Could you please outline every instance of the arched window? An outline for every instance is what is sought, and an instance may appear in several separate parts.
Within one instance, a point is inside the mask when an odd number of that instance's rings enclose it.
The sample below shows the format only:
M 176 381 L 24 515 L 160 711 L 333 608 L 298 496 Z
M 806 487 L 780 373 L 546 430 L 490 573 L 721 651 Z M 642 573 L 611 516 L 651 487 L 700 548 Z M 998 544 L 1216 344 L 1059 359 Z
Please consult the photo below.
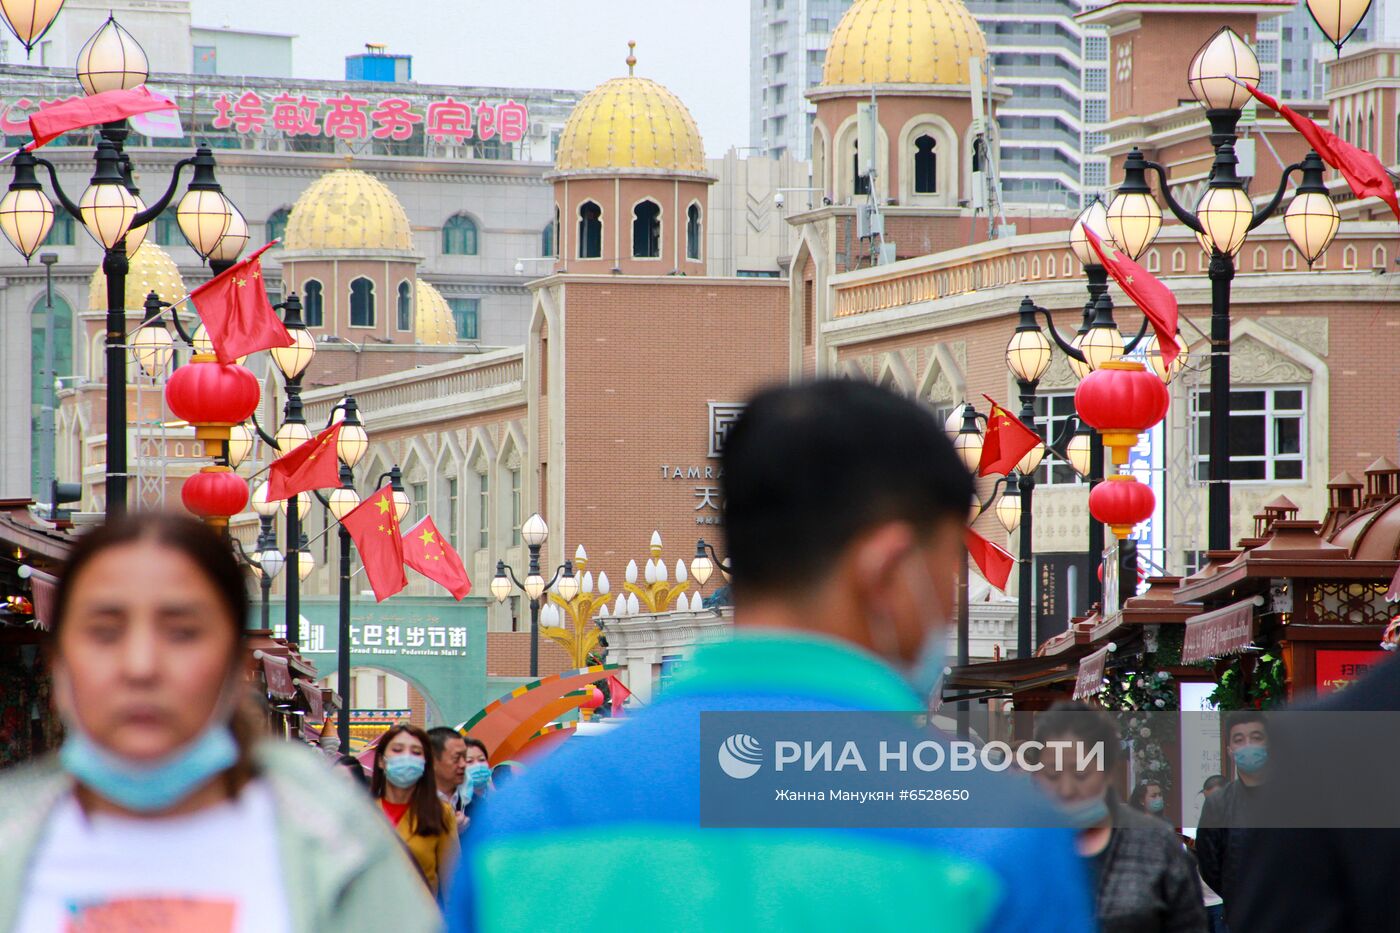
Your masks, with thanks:
M 267 242 L 284 237 L 290 211 L 286 208 L 280 208 L 271 214 L 265 222 Z
M 540 255 L 543 257 L 549 257 L 554 255 L 554 224 L 550 223 L 543 228 L 541 235 L 541 251 Z
M 692 203 L 687 210 L 687 218 L 686 253 L 688 259 L 697 261 L 701 260 L 701 245 L 702 237 L 701 210 L 698 204 Z
M 661 246 L 660 206 L 652 201 L 646 200 L 634 205 L 633 216 L 632 253 L 634 258 L 659 258 Z
M 350 284 L 350 325 L 360 327 L 373 327 L 375 323 L 375 304 L 374 283 L 368 278 L 360 277 L 353 280 Z
M 852 145 L 852 190 L 854 195 L 870 195 L 870 177 L 861 173 L 860 164 L 859 141 L 855 140 Z
M 31 323 L 31 412 L 33 445 L 31 445 L 32 489 L 36 496 L 48 497 L 48 491 L 39 488 L 40 421 L 48 386 L 48 378 L 44 371 L 46 326 L 48 307 L 43 297 L 32 308 Z M 53 294 L 54 375 L 60 378 L 73 375 L 73 312 L 71 306 L 59 295 Z
M 1345 122 L 1345 131 L 1343 135 L 1343 139 L 1348 142 L 1353 142 L 1352 131 L 1352 124 L 1350 116 L 1347 116 Z
M 444 225 L 442 233 L 443 241 L 443 253 L 449 255 L 478 255 L 478 228 L 474 221 L 466 215 L 458 214 L 448 219 Z
M 925 134 L 918 137 L 914 142 L 914 190 L 916 194 L 930 194 L 937 193 L 937 164 L 936 141 L 932 136 Z
M 408 331 L 412 329 L 412 311 L 413 303 L 411 286 L 406 280 L 399 283 L 397 298 L 397 328 L 401 331 Z
M 596 259 L 601 257 L 602 235 L 601 208 L 594 202 L 588 201 L 579 206 L 578 237 L 578 259 Z
M 59 205 L 54 205 L 54 218 L 52 226 L 44 243 L 45 246 L 71 246 L 76 244 L 76 223 L 75 218 Z
M 311 279 L 304 282 L 302 301 L 304 323 L 309 327 L 317 327 L 324 326 L 323 303 L 323 288 L 321 282 Z
M 1368 114 L 1366 125 L 1366 147 L 1367 151 L 1374 152 L 1375 147 L 1374 130 L 1374 113 L 1373 111 Z
M 153 223 L 153 231 L 156 243 L 163 247 L 177 246 L 186 242 L 179 226 L 175 210 L 167 209 L 160 214 Z

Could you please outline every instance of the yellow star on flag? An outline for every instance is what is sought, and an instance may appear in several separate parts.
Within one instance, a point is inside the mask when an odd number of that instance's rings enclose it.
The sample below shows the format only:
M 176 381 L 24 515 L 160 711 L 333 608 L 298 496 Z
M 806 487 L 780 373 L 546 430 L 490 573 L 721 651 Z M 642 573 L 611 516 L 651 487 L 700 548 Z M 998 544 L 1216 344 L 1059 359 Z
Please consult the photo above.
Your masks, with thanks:
M 434 540 L 434 532 L 430 529 L 425 529 L 420 537 L 425 545 L 432 544 Z
M 1125 280 L 1126 284 L 1131 285 L 1133 284 L 1133 275 L 1128 275 Z
M 245 287 L 247 283 L 247 279 L 241 279 L 235 276 L 233 279 L 233 282 L 235 286 L 240 288 Z
M 391 504 L 387 496 L 382 496 L 375 503 L 379 509 L 381 514 L 388 514 L 391 508 Z

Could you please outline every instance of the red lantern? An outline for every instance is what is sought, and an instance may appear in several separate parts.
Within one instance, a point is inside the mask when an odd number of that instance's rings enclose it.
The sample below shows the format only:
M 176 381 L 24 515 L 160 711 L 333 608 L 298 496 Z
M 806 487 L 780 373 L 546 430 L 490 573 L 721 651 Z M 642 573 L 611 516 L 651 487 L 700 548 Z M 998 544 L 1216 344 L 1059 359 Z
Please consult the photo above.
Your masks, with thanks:
M 248 419 L 255 411 L 260 399 L 260 385 L 252 372 L 242 366 L 220 364 L 211 357 L 197 356 L 190 363 L 175 370 L 166 382 L 165 399 L 172 413 L 196 428 L 196 437 L 205 440 L 228 440 L 231 427 Z
M 593 710 L 601 707 L 604 702 L 604 695 L 601 689 L 596 686 L 590 686 L 586 688 L 588 695 L 579 705 L 583 708 Z
M 223 465 L 210 465 L 185 480 L 181 490 L 181 497 L 186 509 L 215 526 L 226 525 L 230 517 L 242 511 L 248 502 L 249 490 L 247 482 Z
M 1141 363 L 1122 360 L 1114 360 L 1103 364 L 1084 378 L 1075 392 L 1075 407 L 1081 418 L 1102 434 L 1104 445 L 1112 451 L 1112 462 L 1117 465 L 1126 464 L 1130 450 L 1137 442 L 1138 434 L 1161 421 L 1168 410 L 1170 398 L 1167 387 Z
M 1120 539 L 1126 539 L 1135 526 L 1150 518 L 1155 508 L 1155 496 L 1151 489 L 1129 474 L 1115 474 L 1095 486 L 1089 496 L 1089 510 L 1095 519 L 1110 526 L 1114 534 Z

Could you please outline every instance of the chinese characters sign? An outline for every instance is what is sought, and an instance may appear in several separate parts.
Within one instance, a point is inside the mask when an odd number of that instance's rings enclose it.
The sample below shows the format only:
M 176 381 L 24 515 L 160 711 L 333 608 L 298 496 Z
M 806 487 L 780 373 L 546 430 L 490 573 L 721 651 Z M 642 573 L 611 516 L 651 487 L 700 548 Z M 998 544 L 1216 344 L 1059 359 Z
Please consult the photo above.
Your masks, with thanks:
M 1388 657 L 1388 653 L 1382 650 L 1343 650 L 1319 649 L 1315 656 L 1317 694 L 1323 695 L 1335 692 L 1347 686 L 1365 674 L 1373 667 Z
M 451 97 L 428 102 L 425 107 L 398 97 L 373 100 L 346 93 L 321 99 L 284 92 L 270 98 L 250 90 L 234 98 L 222 93 L 214 102 L 215 115 L 211 125 L 216 129 L 231 129 L 239 135 L 264 135 L 275 132 L 288 136 L 320 136 L 352 142 L 374 140 L 408 141 L 419 126 L 434 142 L 459 144 L 472 139 L 518 142 L 525 137 L 529 123 L 527 107 L 510 99 L 502 103 L 458 101 Z
M 357 654 L 442 657 L 466 656 L 468 645 L 468 627 L 459 625 L 409 624 L 391 622 L 350 625 L 352 651 Z M 326 625 L 311 624 L 304 633 L 302 651 L 306 654 L 333 653 L 333 649 L 326 644 Z

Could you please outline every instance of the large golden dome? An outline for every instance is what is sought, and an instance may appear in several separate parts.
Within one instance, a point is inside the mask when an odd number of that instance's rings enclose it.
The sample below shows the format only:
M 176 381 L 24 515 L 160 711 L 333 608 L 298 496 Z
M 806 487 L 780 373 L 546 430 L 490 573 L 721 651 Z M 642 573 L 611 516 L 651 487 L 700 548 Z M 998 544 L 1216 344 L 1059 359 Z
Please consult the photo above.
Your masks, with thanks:
M 561 134 L 556 153 L 556 170 L 563 172 L 598 170 L 643 170 L 704 173 L 705 169 L 703 141 L 691 113 L 673 93 L 655 81 L 631 74 L 636 58 L 628 55 L 629 75 L 611 79 L 593 89 L 576 105 Z
M 166 251 L 154 242 L 154 237 L 148 237 L 130 259 L 125 285 L 125 310 L 142 310 L 148 293 L 154 290 L 162 300 L 172 302 L 185 296 L 188 292 L 176 264 Z M 90 278 L 89 309 L 95 311 L 107 309 L 106 277 L 100 264 Z
M 415 304 L 415 335 L 418 342 L 425 345 L 450 345 L 458 343 L 455 320 L 447 301 L 435 287 L 420 278 L 416 281 Z
M 822 86 L 844 86 L 878 84 L 969 85 L 969 58 L 978 57 L 986 61 L 987 51 L 984 33 L 961 0 L 859 0 L 845 12 L 833 33 L 825 61 Z
M 299 196 L 288 218 L 282 245 L 287 250 L 368 249 L 412 251 L 412 237 L 408 218 L 398 198 L 378 179 L 362 171 L 346 168 L 329 172 L 318 179 Z

